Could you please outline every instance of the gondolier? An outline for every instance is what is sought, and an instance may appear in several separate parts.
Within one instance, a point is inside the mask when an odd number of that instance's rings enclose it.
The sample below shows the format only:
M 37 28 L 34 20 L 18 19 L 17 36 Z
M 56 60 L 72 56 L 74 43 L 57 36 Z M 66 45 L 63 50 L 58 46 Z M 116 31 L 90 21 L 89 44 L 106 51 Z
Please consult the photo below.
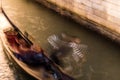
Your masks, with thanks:
M 69 80 L 73 80 L 73 79 L 66 75 L 65 77 L 65 73 L 63 76 L 63 73 L 61 73 L 60 69 L 56 67 L 52 61 L 45 55 L 43 50 L 41 49 L 42 48 L 34 45 L 30 45 L 24 40 L 20 34 L 13 30 L 10 31 L 6 31 L 4 32 L 8 42 L 9 43 L 11 48 L 12 48 L 11 50 L 15 56 L 17 58 L 21 61 L 25 63 L 30 66 L 41 66 L 47 71 L 51 73 L 49 74 L 52 74 L 56 80 L 65 80 L 65 79 Z

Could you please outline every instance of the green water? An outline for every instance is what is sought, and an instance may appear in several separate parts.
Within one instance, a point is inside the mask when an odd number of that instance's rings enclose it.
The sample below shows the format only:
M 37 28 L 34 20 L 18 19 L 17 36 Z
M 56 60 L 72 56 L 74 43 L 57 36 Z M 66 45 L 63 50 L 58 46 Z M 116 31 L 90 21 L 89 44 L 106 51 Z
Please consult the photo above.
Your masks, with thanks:
M 37 42 L 41 45 L 44 50 L 48 53 L 51 51 L 50 46 L 47 40 L 48 36 L 52 35 L 53 34 L 59 34 L 63 32 L 68 33 L 68 34 L 77 36 L 81 39 L 82 43 L 88 45 L 88 51 L 87 58 L 87 62 L 85 62 L 82 68 L 82 73 L 81 77 L 77 77 L 76 80 L 120 80 L 120 75 L 119 77 L 120 72 L 119 67 L 120 69 L 120 61 L 119 63 L 120 57 L 120 47 L 114 43 L 109 40 L 90 30 L 84 28 L 84 26 L 78 24 L 73 21 L 68 19 L 69 18 L 64 17 L 53 11 L 49 9 L 48 9 L 42 5 L 34 1 L 36 0 L 4 0 L 3 2 L 3 6 L 5 10 L 10 18 L 15 24 L 17 26 L 22 30 L 26 31 L 35 38 Z M 69 64 L 74 65 L 74 69 L 73 72 L 78 72 L 75 70 L 79 70 L 79 68 L 75 63 L 71 61 L 72 63 Z M 28 79 L 28 76 L 22 76 L 24 77 L 20 80 L 32 80 L 32 78 Z M 19 75 L 19 74 L 20 73 L 16 74 Z M 72 74 L 70 73 L 69 73 L 67 74 Z

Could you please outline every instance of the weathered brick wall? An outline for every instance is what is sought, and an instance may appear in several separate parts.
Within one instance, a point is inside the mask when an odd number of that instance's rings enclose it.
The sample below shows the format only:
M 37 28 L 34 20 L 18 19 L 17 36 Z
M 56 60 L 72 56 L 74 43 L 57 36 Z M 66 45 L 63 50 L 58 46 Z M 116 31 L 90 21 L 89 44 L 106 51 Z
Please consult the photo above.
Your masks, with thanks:
M 73 12 L 79 15 L 91 20 L 103 25 L 106 27 L 110 28 L 110 29 L 120 33 L 120 0 L 46 0 L 49 1 L 61 7 L 68 9 L 68 10 Z

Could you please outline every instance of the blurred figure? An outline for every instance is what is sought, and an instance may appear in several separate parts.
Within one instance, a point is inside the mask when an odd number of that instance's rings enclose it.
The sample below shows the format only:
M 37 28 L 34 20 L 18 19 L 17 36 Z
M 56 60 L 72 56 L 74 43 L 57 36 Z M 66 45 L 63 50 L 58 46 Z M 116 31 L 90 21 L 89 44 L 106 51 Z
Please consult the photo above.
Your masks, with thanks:
M 83 70 L 82 72 L 83 62 L 84 64 L 86 60 L 87 46 L 87 45 L 81 43 L 81 41 L 78 37 L 74 36 L 71 36 L 64 33 L 62 33 L 59 35 L 54 34 L 48 37 L 48 41 L 52 47 L 53 49 L 53 51 L 51 55 L 52 61 L 53 59 L 55 63 L 62 66 L 66 72 L 71 73 L 69 74 L 75 77 L 73 78 L 75 78 L 83 76 Z
M 82 64 L 84 62 L 85 58 L 84 59 L 85 55 L 85 52 L 87 48 L 87 46 L 82 44 L 81 43 L 80 39 L 79 38 L 75 38 L 70 41 L 72 42 L 69 42 L 69 47 L 71 47 L 73 51 L 72 55 L 75 61 L 78 62 L 80 61 Z
M 62 39 L 64 39 L 62 35 L 58 35 L 54 34 L 50 36 L 49 36 L 47 40 L 48 40 L 48 41 L 52 47 L 53 49 L 51 53 L 52 53 L 51 56 L 50 56 L 53 61 L 57 64 L 62 66 L 61 59 L 62 58 L 66 56 L 70 51 L 71 50 L 69 46 L 68 48 L 68 42 L 64 40 Z
M 87 48 L 87 45 L 81 44 L 81 40 L 77 37 L 73 36 L 70 36 L 64 33 L 60 33 L 62 34 L 59 36 L 54 34 L 48 37 L 48 41 L 53 48 L 54 52 L 52 55 L 57 56 L 54 58 L 59 59 L 60 56 L 64 56 L 64 55 L 69 53 L 72 52 L 72 55 L 75 61 L 78 62 L 80 61 L 83 62 L 86 60 L 84 59 Z

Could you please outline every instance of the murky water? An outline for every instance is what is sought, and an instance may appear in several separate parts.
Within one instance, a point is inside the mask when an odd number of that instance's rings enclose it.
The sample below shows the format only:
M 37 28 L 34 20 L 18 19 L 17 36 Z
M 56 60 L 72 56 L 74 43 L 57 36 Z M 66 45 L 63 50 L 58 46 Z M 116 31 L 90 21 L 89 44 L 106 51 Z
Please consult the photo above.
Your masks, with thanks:
M 73 35 L 77 36 L 81 39 L 82 43 L 88 45 L 88 48 L 87 61 L 83 66 L 81 76 L 76 79 L 77 80 L 116 80 L 120 80 L 120 75 L 119 77 L 120 72 L 119 67 L 120 69 L 120 61 L 119 63 L 120 57 L 120 47 L 115 44 L 109 40 L 91 31 L 84 28 L 84 26 L 78 24 L 62 16 L 51 10 L 50 10 L 43 6 L 39 4 L 33 0 L 4 0 L 3 2 L 3 6 L 10 18 L 21 30 L 25 30 L 26 31 L 36 39 L 44 49 L 46 52 L 50 53 L 50 46 L 47 40 L 48 36 L 52 35 L 53 34 L 59 34 L 63 32 L 65 32 L 71 35 Z M 23 78 L 26 80 L 30 80 L 28 78 L 24 76 Z M 74 66 L 78 71 L 78 65 Z M 74 62 L 70 64 L 74 65 Z M 73 72 L 75 72 L 74 70 Z M 70 72 L 69 74 L 71 74 Z

